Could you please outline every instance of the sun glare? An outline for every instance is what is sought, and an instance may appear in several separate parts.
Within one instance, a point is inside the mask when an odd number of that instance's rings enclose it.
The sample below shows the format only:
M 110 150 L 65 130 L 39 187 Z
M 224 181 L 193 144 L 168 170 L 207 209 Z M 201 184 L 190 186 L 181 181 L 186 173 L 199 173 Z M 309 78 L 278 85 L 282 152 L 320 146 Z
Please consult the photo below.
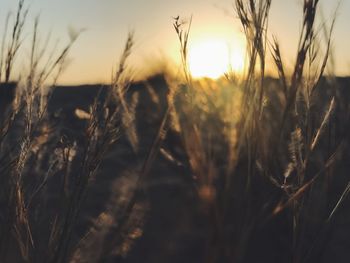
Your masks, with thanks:
M 234 71 L 236 73 L 242 73 L 244 66 L 244 57 L 243 53 L 236 49 L 232 49 L 228 44 L 223 41 L 217 40 L 210 40 L 206 41 L 203 41 L 190 47 L 188 57 L 189 69 L 193 77 L 196 78 L 209 77 L 207 78 L 217 79 L 230 70 Z

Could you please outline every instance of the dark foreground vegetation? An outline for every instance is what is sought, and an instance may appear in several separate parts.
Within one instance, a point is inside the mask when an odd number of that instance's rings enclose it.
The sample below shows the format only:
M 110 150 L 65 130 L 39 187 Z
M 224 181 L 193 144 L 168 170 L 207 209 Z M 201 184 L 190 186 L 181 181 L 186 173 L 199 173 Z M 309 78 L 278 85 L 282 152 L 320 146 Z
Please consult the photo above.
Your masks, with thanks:
M 56 82 L 64 67 L 67 54 L 79 35 L 71 33 L 70 42 L 60 51 L 49 52 L 38 41 L 38 20 L 34 22 L 30 59 L 27 72 L 21 73 L 21 79 L 11 82 L 14 62 L 21 47 L 27 11 L 21 0 L 14 22 L 7 21 L 9 33 L 3 36 L 0 63 L 0 262 L 289 262 L 349 262 L 350 231 L 349 194 L 350 79 L 332 76 L 331 70 L 324 76 L 328 61 L 332 54 L 330 46 L 334 22 L 319 28 L 315 22 L 319 1 L 304 1 L 302 28 L 293 72 L 286 72 L 277 41 L 267 39 L 267 22 L 271 1 L 251 1 L 235 0 L 235 9 L 247 38 L 248 65 L 244 76 L 227 75 L 219 81 L 200 81 L 192 79 L 187 67 L 187 46 L 189 38 L 189 25 L 176 18 L 173 25 L 179 38 L 183 63 L 183 78 L 178 79 L 164 72 L 135 83 L 129 78 L 127 61 L 133 46 L 133 37 L 130 33 L 110 85 L 67 87 L 58 86 Z M 270 51 L 275 62 L 279 78 L 265 77 L 265 59 Z

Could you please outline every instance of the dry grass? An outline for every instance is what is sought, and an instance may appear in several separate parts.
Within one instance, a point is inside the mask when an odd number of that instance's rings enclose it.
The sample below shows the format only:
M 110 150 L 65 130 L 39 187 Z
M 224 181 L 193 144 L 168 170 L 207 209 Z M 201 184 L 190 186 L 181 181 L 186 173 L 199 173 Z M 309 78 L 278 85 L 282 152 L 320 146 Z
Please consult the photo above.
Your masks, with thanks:
M 303 0 L 303 19 L 294 67 L 291 73 L 286 72 L 278 40 L 269 38 L 268 19 L 272 0 L 234 0 L 234 7 L 247 41 L 247 72 L 240 78 L 227 78 L 220 81 L 194 80 L 189 72 L 187 57 L 192 17 L 187 23 L 176 16 L 173 25 L 179 39 L 184 77 L 173 83 L 166 110 L 152 144 L 131 186 L 116 189 L 108 202 L 108 208 L 96 218 L 94 225 L 80 236 L 75 233 L 87 192 L 111 147 L 116 145 L 120 136 L 125 134 L 136 156 L 142 147 L 136 124 L 135 113 L 139 100 L 137 95 L 127 98 L 132 79 L 127 62 L 133 48 L 133 33 L 129 34 L 120 60 L 115 70 L 106 97 L 100 92 L 88 112 L 78 110 L 77 114 L 86 121 L 82 143 L 60 135 L 51 126 L 47 110 L 50 99 L 50 91 L 56 84 L 64 68 L 67 55 L 80 34 L 71 34 L 69 42 L 61 49 L 46 50 L 47 44 L 39 41 L 39 17 L 34 22 L 28 69 L 16 83 L 17 87 L 14 102 L 0 119 L 0 262 L 106 262 L 112 258 L 121 260 L 130 250 L 133 241 L 142 235 L 143 219 L 147 211 L 145 184 L 159 152 L 178 166 L 188 168 L 187 180 L 196 196 L 201 216 L 207 223 L 204 235 L 206 239 L 205 262 L 253 262 L 256 242 L 269 240 L 269 235 L 256 236 L 263 229 L 284 228 L 277 234 L 283 248 L 280 262 L 316 262 L 327 242 L 327 235 L 349 192 L 349 183 L 343 184 L 340 191 L 330 192 L 338 176 L 334 173 L 348 142 L 346 136 L 334 139 L 337 134 L 331 134 L 334 113 L 344 109 L 339 107 L 336 86 L 327 104 L 319 98 L 319 91 L 331 52 L 331 42 L 335 19 L 329 25 L 316 23 L 319 5 L 318 0 Z M 2 41 L 0 59 L 0 81 L 8 85 L 13 78 L 16 59 L 23 43 L 23 28 L 28 24 L 25 0 L 20 0 L 14 20 L 8 16 Z M 180 137 L 183 158 L 178 160 L 162 147 L 170 131 Z M 278 81 L 271 81 L 265 74 L 268 55 L 273 57 L 279 77 Z M 119 200 L 124 190 L 126 198 Z M 347 123 L 342 130 L 350 128 Z
M 50 92 L 54 87 L 65 66 L 67 55 L 81 32 L 70 34 L 70 41 L 59 51 L 56 45 L 52 51 L 47 49 L 50 35 L 44 43 L 39 43 L 39 17 L 34 22 L 28 70 L 15 84 L 16 92 L 12 107 L 1 123 L 1 146 L 0 150 L 1 168 L 1 188 L 0 202 L 1 206 L 0 253 L 1 262 L 40 262 L 63 262 L 69 261 L 77 245 L 73 234 L 87 188 L 97 171 L 109 147 L 114 144 L 120 135 L 120 118 L 127 119 L 128 129 L 132 124 L 132 113 L 128 112 L 127 105 L 122 102 L 122 113 L 117 105 L 117 100 L 124 102 L 124 89 L 128 84 L 128 79 L 125 78 L 126 62 L 133 44 L 132 35 L 129 37 L 117 71 L 113 77 L 113 83 L 109 90 L 108 99 L 102 101 L 98 96 L 88 113 L 84 113 L 87 118 L 84 145 L 79 145 L 68 138 L 61 138 L 50 126 L 47 109 L 50 98 Z M 23 43 L 23 30 L 27 22 L 28 11 L 24 0 L 20 0 L 16 15 L 12 22 L 10 14 L 6 21 L 6 30 L 2 40 L 0 64 L 0 81 L 6 85 L 10 82 L 14 67 L 15 60 Z M 48 185 L 55 181 L 59 182 L 53 193 L 49 193 Z M 7 29 L 12 29 L 11 34 L 7 33 Z M 136 144 L 134 136 L 131 141 Z
M 211 229 L 208 234 L 208 249 L 207 262 L 246 262 L 251 241 L 257 229 L 283 214 L 293 234 L 281 233 L 290 245 L 285 256 L 286 262 L 315 262 L 313 257 L 322 251 L 314 251 L 319 238 L 318 234 L 306 240 L 307 227 L 318 227 L 320 233 L 329 226 L 328 216 L 334 215 L 332 209 L 309 212 L 315 201 L 313 191 L 319 191 L 319 203 L 327 200 L 328 194 L 323 185 L 327 180 L 325 171 L 333 167 L 341 155 L 345 138 L 336 145 L 328 145 L 329 152 L 317 147 L 330 122 L 337 103 L 335 94 L 325 106 L 323 101 L 316 101 L 316 95 L 331 52 L 330 46 L 335 20 L 335 16 L 329 27 L 321 25 L 324 35 L 323 40 L 315 21 L 318 11 L 319 1 L 303 1 L 303 18 L 294 70 L 290 75 L 286 73 L 278 42 L 275 37 L 270 43 L 268 39 L 268 20 L 271 1 L 247 1 L 235 0 L 235 9 L 246 37 L 248 61 L 247 72 L 240 82 L 234 81 L 228 86 L 217 88 L 210 84 L 215 93 L 206 94 L 207 88 L 193 81 L 187 66 L 186 54 L 190 35 L 190 22 L 187 29 L 176 17 L 174 26 L 179 39 L 185 74 L 185 85 L 175 88 L 173 102 L 176 119 L 192 172 L 198 195 L 204 204 Z M 277 86 L 265 80 L 266 57 L 270 49 L 280 79 Z M 221 94 L 226 94 L 224 107 L 218 107 Z M 314 110 L 317 103 L 326 113 L 322 116 Z M 349 193 L 345 184 L 339 203 Z M 312 222 L 306 218 L 316 218 L 320 225 L 311 226 Z M 332 202 L 324 206 L 339 208 L 338 204 Z M 233 106 L 236 100 L 240 101 L 239 106 Z M 315 47 L 319 43 L 324 43 L 324 46 Z

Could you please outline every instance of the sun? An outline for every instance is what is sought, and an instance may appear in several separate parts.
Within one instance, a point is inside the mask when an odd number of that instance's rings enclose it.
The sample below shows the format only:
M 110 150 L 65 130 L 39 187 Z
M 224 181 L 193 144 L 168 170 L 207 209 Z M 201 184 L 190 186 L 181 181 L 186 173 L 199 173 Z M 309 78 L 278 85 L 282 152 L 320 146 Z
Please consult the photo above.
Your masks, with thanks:
M 202 77 L 217 78 L 224 74 L 228 70 L 229 62 L 229 55 L 228 50 L 224 42 L 216 41 L 212 40 L 212 41 L 201 42 L 198 44 L 190 48 L 188 57 L 189 69 L 193 77 L 198 78 Z
M 243 71 L 244 65 L 244 55 L 236 49 L 231 48 L 225 41 L 219 40 L 208 40 L 204 41 L 201 41 L 194 45 L 190 47 L 188 55 L 188 64 L 191 75 L 195 78 L 199 78 L 206 77 L 216 79 L 220 77 L 226 73 L 230 70 L 239 73 Z

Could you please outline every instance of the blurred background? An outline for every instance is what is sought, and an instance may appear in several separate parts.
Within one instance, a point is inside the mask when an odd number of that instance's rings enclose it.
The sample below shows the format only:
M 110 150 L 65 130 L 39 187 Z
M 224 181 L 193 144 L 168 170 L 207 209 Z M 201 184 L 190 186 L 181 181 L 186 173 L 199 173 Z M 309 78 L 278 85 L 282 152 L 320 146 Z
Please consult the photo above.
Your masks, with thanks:
M 68 31 L 77 31 L 84 30 L 78 42 L 70 52 L 70 62 L 69 69 L 60 78 L 60 84 L 103 83 L 110 82 L 111 69 L 119 58 L 128 32 L 134 29 L 135 33 L 135 44 L 130 61 L 137 79 L 160 67 L 167 67 L 177 72 L 180 59 L 178 42 L 172 26 L 173 18 L 179 15 L 184 18 L 193 17 L 190 40 L 190 46 L 196 47 L 201 43 L 209 41 L 218 41 L 222 44 L 227 45 L 232 53 L 244 58 L 244 39 L 238 19 L 234 14 L 233 1 L 227 0 L 184 0 L 172 1 L 150 0 L 145 1 L 135 0 L 72 0 L 27 0 L 31 10 L 29 19 L 33 21 L 36 15 L 40 15 L 40 31 L 43 39 L 48 32 L 52 32 L 52 45 L 58 41 L 63 45 L 68 38 Z M 279 41 L 286 66 L 290 69 L 294 63 L 295 53 L 302 21 L 302 1 L 294 0 L 274 1 L 271 8 L 269 25 L 270 31 Z M 347 49 L 350 44 L 350 36 L 348 32 L 350 5 L 350 0 L 340 1 L 333 40 L 334 62 L 336 75 L 349 75 L 350 65 L 350 53 Z M 339 1 L 323 0 L 320 4 L 324 21 L 329 24 Z M 9 0 L 1 0 L 0 16 L 4 22 L 9 10 L 16 11 L 17 1 Z M 27 59 L 25 51 L 23 56 L 18 58 L 17 67 Z M 30 37 L 31 27 L 28 22 L 26 37 Z M 272 63 L 268 63 L 268 72 L 274 74 L 274 67 L 269 68 Z M 4 23 L 0 23 L 0 34 L 3 33 Z

